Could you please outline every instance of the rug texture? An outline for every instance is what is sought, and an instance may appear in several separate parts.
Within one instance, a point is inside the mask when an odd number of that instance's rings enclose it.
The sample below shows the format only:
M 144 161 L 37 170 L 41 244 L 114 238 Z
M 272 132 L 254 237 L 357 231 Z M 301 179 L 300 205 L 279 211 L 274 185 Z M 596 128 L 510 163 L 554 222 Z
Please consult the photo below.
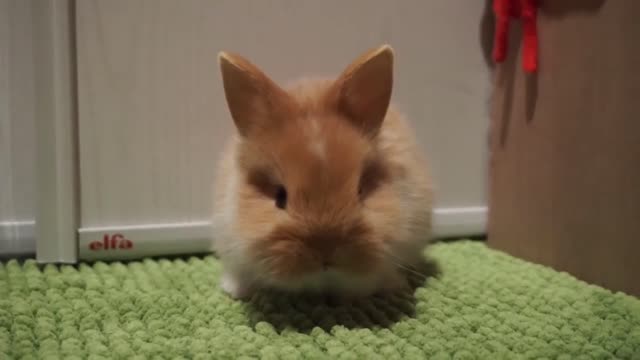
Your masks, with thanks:
M 270 293 L 257 294 L 250 302 L 233 301 L 217 288 L 221 267 L 215 257 L 193 258 L 181 260 L 146 260 L 141 262 L 39 267 L 32 260 L 22 264 L 12 261 L 0 265 L 0 359 L 343 359 L 509 359 L 526 358 L 567 359 L 640 359 L 640 300 L 581 282 L 566 274 L 528 263 L 489 249 L 481 243 L 464 241 L 432 246 L 429 255 L 438 264 L 439 274 L 426 280 L 412 294 L 369 298 L 349 305 L 309 296 L 293 297 Z

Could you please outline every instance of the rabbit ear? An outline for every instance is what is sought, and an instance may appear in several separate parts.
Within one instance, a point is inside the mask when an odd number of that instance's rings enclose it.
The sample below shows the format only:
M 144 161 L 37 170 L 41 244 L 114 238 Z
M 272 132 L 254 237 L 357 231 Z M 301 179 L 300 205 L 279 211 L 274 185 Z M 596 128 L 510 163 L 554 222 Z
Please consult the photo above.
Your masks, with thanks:
M 277 85 L 259 69 L 241 56 L 221 51 L 219 55 L 219 62 L 227 104 L 236 127 L 243 137 L 269 129 L 277 129 L 282 122 L 291 117 L 294 105 L 287 93 Z
M 390 46 L 386 45 L 369 51 L 362 55 L 349 66 L 336 81 L 334 85 L 334 90 L 339 110 L 349 118 L 357 128 L 363 131 L 366 135 L 373 136 L 378 132 L 387 112 L 391 98 L 393 82 L 393 51 Z

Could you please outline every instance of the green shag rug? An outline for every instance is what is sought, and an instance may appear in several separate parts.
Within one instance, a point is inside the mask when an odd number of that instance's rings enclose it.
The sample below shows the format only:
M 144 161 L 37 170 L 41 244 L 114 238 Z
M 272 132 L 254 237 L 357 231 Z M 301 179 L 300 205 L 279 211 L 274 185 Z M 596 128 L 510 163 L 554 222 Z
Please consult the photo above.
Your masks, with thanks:
M 146 260 L 139 262 L 65 266 L 47 266 L 41 269 L 33 261 L 0 263 L 0 359 L 323 359 L 504 359 L 527 358 L 565 359 L 640 359 L 640 300 L 583 283 L 568 275 L 491 250 L 481 243 L 464 241 L 433 245 L 430 254 L 440 269 L 439 275 L 429 279 L 415 291 L 415 296 L 375 297 L 345 306 L 309 296 L 294 298 L 276 294 L 258 294 L 248 303 L 233 301 L 217 288 L 221 266 L 214 257 L 179 260 Z

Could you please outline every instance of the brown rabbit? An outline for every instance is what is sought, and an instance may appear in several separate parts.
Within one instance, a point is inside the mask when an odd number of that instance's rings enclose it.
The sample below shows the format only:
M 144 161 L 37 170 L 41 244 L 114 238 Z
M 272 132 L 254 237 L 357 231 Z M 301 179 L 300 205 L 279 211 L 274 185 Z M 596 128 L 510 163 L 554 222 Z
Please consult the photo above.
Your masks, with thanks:
M 376 292 L 397 290 L 408 285 L 403 271 L 418 263 L 430 238 L 432 193 L 430 177 L 413 139 L 409 124 L 390 106 L 393 78 L 393 49 L 386 45 L 363 54 L 335 80 L 304 80 L 286 89 L 279 87 L 255 66 L 240 56 L 221 52 L 219 59 L 226 98 L 237 132 L 226 148 L 219 164 L 214 192 L 214 248 L 225 267 L 220 286 L 234 298 L 245 298 L 258 288 L 275 288 L 291 291 L 307 290 L 361 296 Z

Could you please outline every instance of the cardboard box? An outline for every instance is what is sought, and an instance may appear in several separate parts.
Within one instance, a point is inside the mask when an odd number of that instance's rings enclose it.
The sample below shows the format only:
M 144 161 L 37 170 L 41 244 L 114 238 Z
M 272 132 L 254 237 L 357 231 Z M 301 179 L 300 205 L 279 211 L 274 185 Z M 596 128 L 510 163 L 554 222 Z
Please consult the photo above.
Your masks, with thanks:
M 519 257 L 566 271 L 585 281 L 640 296 L 640 21 L 640 2 L 636 0 L 592 1 L 544 1 L 539 14 L 540 65 L 538 75 L 528 76 L 522 71 L 517 47 L 512 47 L 508 62 L 497 67 L 491 130 L 489 245 Z

